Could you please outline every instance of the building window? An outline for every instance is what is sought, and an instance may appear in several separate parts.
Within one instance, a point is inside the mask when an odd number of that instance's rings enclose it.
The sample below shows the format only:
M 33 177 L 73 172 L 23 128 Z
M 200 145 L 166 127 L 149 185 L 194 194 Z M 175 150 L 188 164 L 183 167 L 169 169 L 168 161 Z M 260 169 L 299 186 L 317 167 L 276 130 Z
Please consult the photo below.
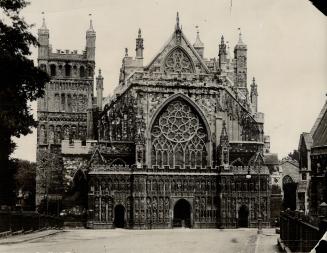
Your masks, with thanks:
M 193 167 L 196 166 L 205 167 L 207 164 L 207 151 L 206 147 L 207 139 L 207 135 L 203 121 L 187 103 L 179 99 L 168 104 L 162 111 L 155 121 L 151 131 L 152 146 L 152 150 L 151 154 L 152 158 L 152 165 L 164 166 L 168 165 L 173 169 L 176 165 L 183 166 L 189 166 Z
M 56 65 L 55 64 L 51 64 L 50 67 L 50 75 L 52 76 L 56 76 Z
M 65 64 L 65 76 L 69 77 L 70 75 L 71 77 L 71 66 L 69 64 Z
M 80 66 L 80 77 L 85 77 L 85 70 L 84 66 Z

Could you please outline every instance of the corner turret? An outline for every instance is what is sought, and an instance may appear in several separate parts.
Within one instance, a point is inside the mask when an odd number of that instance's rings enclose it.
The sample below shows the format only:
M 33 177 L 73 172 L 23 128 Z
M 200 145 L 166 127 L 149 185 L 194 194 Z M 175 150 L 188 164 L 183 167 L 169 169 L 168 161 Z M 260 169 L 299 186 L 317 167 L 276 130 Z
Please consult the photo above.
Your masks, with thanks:
M 258 98 L 257 85 L 255 81 L 255 80 L 254 76 L 252 81 L 250 95 L 251 109 L 252 113 L 257 113 L 258 109 Z
M 204 45 L 202 41 L 200 40 L 198 26 L 196 26 L 197 30 L 197 34 L 195 43 L 193 45 L 194 48 L 200 56 L 202 59 L 204 55 Z
M 49 46 L 50 48 L 49 41 L 49 30 L 46 26 L 45 19 L 43 16 L 43 21 L 42 25 L 40 29 L 38 29 L 38 41 L 39 45 L 38 50 L 38 59 L 41 60 L 47 60 L 49 57 Z
M 239 40 L 237 44 L 234 49 L 234 53 L 235 67 L 234 69 L 235 73 L 235 81 L 234 79 L 235 87 L 238 89 L 246 96 L 247 96 L 247 47 L 244 43 L 242 39 L 242 34 L 240 28 L 239 29 Z
M 96 84 L 97 100 L 97 106 L 100 111 L 102 111 L 103 92 L 103 79 L 104 79 L 101 73 L 101 69 L 99 69 L 99 73 L 97 77 L 96 78 Z
M 219 68 L 224 71 L 226 67 L 227 61 L 227 54 L 226 45 L 224 41 L 224 36 L 221 36 L 221 43 L 219 45 L 219 51 L 218 55 L 219 59 Z
M 96 33 L 93 28 L 92 19 L 90 19 L 90 24 L 89 28 L 86 32 L 86 54 L 87 60 L 94 61 L 95 61 L 95 49 Z

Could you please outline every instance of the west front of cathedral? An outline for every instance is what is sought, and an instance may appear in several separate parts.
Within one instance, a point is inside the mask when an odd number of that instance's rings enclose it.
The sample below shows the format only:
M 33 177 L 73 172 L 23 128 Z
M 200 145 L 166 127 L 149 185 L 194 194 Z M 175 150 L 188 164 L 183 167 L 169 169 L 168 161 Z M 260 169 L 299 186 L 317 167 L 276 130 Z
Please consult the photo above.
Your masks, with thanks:
M 204 59 L 204 45 L 197 34 L 195 43 L 191 44 L 182 31 L 177 14 L 176 24 L 168 41 L 146 66 L 143 62 L 144 41 L 140 29 L 137 36 L 135 57 L 130 56 L 127 50 L 122 60 L 118 85 L 110 99 L 103 99 L 104 80 L 100 70 L 95 79 L 95 46 L 96 34 L 91 22 L 86 34 L 86 46 L 83 52 L 58 50 L 54 53 L 49 42 L 49 31 L 44 22 L 38 33 L 39 45 L 38 65 L 49 73 L 51 80 L 46 86 L 45 97 L 38 100 L 37 179 L 37 202 L 40 212 L 60 214 L 68 224 L 82 224 L 90 228 L 113 228 L 117 227 L 140 229 L 181 227 L 210 228 L 256 227 L 260 221 L 264 227 L 270 224 L 270 199 L 271 187 L 269 170 L 264 163 L 264 154 L 269 148 L 264 135 L 264 114 L 258 111 L 258 99 L 257 86 L 254 77 L 248 86 L 247 65 L 247 47 L 240 34 L 232 57 L 223 36 L 217 49 L 218 58 Z

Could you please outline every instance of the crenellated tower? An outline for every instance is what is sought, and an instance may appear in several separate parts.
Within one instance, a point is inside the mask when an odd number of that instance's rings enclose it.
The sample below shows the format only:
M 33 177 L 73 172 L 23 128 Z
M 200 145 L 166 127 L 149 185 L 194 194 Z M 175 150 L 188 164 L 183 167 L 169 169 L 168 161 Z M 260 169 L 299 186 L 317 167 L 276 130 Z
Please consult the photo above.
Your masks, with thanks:
M 49 43 L 49 30 L 46 25 L 44 18 L 42 26 L 38 31 L 38 40 L 39 44 L 38 53 L 38 63 L 41 68 L 48 72 L 51 81 L 45 85 L 45 96 L 37 100 L 37 117 L 38 121 L 37 134 L 37 165 L 38 167 L 36 187 L 36 202 L 38 206 L 46 196 L 48 200 L 55 196 L 61 195 L 60 189 L 63 189 L 63 179 L 67 176 L 65 171 L 57 168 L 61 162 L 62 140 L 68 140 L 72 142 L 73 140 L 86 141 L 88 132 L 94 131 L 88 128 L 92 127 L 93 123 L 93 118 L 92 113 L 88 112 L 89 107 L 93 108 L 94 92 L 94 84 L 95 50 L 95 40 L 96 36 L 91 20 L 89 28 L 86 33 L 86 47 L 85 51 L 78 53 L 78 50 L 65 50 L 57 49 L 54 53 Z M 57 164 L 55 168 L 50 167 L 54 164 Z M 101 87 L 103 87 L 102 81 L 103 77 L 101 80 Z M 51 194 L 48 189 L 52 189 Z

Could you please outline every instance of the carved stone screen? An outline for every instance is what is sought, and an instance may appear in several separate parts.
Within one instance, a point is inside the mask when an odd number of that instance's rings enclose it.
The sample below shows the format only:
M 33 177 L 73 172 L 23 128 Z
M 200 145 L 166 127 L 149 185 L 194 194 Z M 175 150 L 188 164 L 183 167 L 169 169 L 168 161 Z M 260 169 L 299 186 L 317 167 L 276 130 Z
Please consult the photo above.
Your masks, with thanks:
M 192 63 L 189 57 L 184 51 L 179 48 L 176 48 L 170 53 L 165 62 L 165 66 L 164 67 L 166 72 L 186 73 L 192 73 L 194 72 L 193 68 Z
M 207 164 L 207 149 L 206 144 L 208 139 L 206 130 L 203 122 L 196 111 L 186 102 L 182 100 L 174 100 L 163 109 L 157 117 L 151 130 L 151 137 L 152 145 L 151 158 L 152 164 L 161 167 L 168 165 L 172 168 L 176 166 L 189 166 L 193 167 L 198 166 L 205 167 Z

